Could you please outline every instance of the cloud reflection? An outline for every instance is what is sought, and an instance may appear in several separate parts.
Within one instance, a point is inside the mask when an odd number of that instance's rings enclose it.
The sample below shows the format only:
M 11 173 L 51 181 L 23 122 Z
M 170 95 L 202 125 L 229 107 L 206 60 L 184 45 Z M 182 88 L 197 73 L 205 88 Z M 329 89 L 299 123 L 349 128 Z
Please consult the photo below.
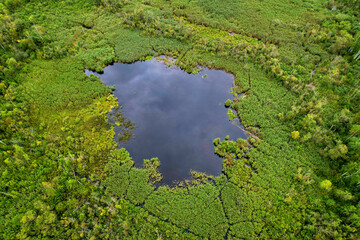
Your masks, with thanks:
M 134 132 L 135 137 L 126 143 L 122 143 L 120 147 L 124 147 L 129 151 L 137 166 L 141 166 L 144 158 L 159 157 L 162 165 L 160 169 L 164 177 L 164 183 L 170 183 L 175 180 L 182 180 L 189 177 L 189 171 L 193 170 L 205 172 L 209 174 L 217 175 L 221 173 L 222 162 L 214 153 L 212 142 L 214 138 L 219 137 L 223 139 L 227 134 L 233 139 L 246 136 L 240 130 L 229 122 L 224 103 L 228 98 L 233 99 L 229 91 L 232 86 L 233 76 L 223 71 L 205 69 L 198 75 L 189 74 L 179 69 L 169 68 L 165 64 L 154 61 L 145 61 L 132 64 L 124 64 L 116 63 L 105 68 L 103 74 L 97 74 L 106 85 L 115 86 L 115 95 L 119 100 L 119 104 L 123 106 L 123 110 L 126 118 L 135 123 L 137 127 Z M 206 73 L 208 77 L 202 78 Z

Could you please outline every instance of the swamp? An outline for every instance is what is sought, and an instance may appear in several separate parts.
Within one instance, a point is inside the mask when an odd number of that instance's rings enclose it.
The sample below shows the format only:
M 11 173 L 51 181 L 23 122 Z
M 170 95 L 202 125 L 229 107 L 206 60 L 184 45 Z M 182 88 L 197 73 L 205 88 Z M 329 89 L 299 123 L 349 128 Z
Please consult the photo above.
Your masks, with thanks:
M 0 239 L 293 239 L 360 239 L 360 44 L 360 0 L 252 0 L 248 1 L 194 0 L 71 0 L 57 1 L 20 0 L 5 0 L 0 2 Z
M 141 167 L 144 159 L 149 159 L 155 157 L 159 158 L 162 164 L 159 169 L 163 176 L 163 182 L 170 184 L 175 180 L 180 181 L 190 177 L 190 170 L 204 172 L 211 175 L 220 175 L 222 167 L 222 160 L 214 155 L 213 139 L 220 137 L 224 139 L 228 134 L 236 138 L 240 137 L 247 138 L 239 123 L 234 120 L 230 122 L 225 105 L 225 100 L 234 98 L 230 91 L 234 79 L 230 74 L 217 70 L 202 69 L 197 75 L 189 74 L 179 68 L 168 67 L 163 63 L 151 60 L 144 62 L 138 62 L 131 64 L 116 64 L 106 67 L 103 74 L 96 74 L 105 85 L 115 87 L 114 95 L 118 100 L 124 115 L 135 125 L 135 129 L 131 130 L 131 136 L 129 140 L 120 142 L 119 147 L 124 147 L 131 155 L 135 162 L 135 166 Z M 85 72 L 89 74 L 90 70 Z

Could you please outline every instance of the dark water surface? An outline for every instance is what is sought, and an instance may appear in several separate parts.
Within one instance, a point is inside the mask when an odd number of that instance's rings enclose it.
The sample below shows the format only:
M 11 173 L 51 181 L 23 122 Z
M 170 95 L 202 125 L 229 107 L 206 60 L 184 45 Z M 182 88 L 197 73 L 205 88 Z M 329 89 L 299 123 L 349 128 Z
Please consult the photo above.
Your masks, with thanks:
M 163 182 L 169 184 L 176 180 L 182 180 L 190 178 L 190 169 L 213 175 L 220 175 L 222 168 L 222 159 L 214 154 L 213 139 L 219 137 L 223 140 L 227 134 L 231 139 L 246 138 L 245 134 L 228 120 L 227 110 L 223 103 L 228 99 L 233 99 L 230 89 L 233 81 L 233 75 L 217 70 L 204 69 L 197 75 L 189 74 L 179 69 L 171 68 L 160 62 L 151 60 L 129 64 L 116 63 L 105 68 L 103 74 L 94 74 L 100 77 L 104 84 L 115 87 L 114 95 L 119 99 L 119 105 L 122 105 L 125 117 L 135 124 L 136 128 L 133 132 L 133 137 L 127 142 L 120 142 L 120 147 L 125 147 L 129 152 L 138 167 L 142 167 L 143 159 L 158 157 L 161 163 L 160 170 L 164 177 Z M 86 70 L 86 74 L 93 73 Z

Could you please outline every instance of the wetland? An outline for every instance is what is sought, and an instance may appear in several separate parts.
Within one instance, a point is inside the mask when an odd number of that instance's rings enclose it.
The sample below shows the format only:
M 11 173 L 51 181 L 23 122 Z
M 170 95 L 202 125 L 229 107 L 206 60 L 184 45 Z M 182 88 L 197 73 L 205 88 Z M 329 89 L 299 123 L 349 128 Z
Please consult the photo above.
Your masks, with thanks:
M 163 175 L 163 183 L 170 184 L 174 181 L 180 181 L 190 177 L 190 170 L 201 172 L 212 175 L 220 175 L 222 168 L 222 159 L 214 154 L 213 140 L 218 137 L 222 139 L 229 135 L 231 139 L 246 138 L 244 132 L 238 127 L 240 123 L 238 119 L 230 121 L 224 104 L 227 99 L 232 99 L 234 95 L 230 91 L 234 79 L 233 75 L 220 70 L 204 68 L 197 74 L 190 74 L 175 66 L 168 67 L 165 63 L 154 60 L 148 60 L 128 64 L 116 63 L 105 68 L 102 74 L 97 73 L 86 70 L 86 74 L 92 73 L 98 76 L 105 85 L 114 87 L 114 95 L 118 100 L 125 117 L 132 122 L 135 127 L 132 131 L 132 137 L 127 141 L 120 141 L 119 148 L 123 147 L 127 149 L 135 162 L 137 167 L 141 167 L 144 159 L 158 157 L 161 162 L 160 171 Z M 119 134 L 119 129 L 114 130 Z

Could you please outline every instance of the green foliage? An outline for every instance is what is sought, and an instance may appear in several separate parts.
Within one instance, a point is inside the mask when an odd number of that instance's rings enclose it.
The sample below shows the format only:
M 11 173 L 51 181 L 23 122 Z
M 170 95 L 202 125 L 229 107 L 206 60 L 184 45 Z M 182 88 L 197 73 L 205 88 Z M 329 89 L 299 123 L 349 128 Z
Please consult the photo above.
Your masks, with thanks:
M 339 142 L 334 148 L 330 149 L 329 149 L 328 153 L 331 159 L 334 160 L 335 160 L 341 157 L 344 157 L 348 151 L 348 149 L 346 145 L 342 144 Z
M 85 62 L 85 66 L 89 69 L 94 70 L 98 72 L 102 72 L 102 70 L 105 66 L 110 64 L 110 63 L 114 62 L 115 58 L 115 54 L 113 49 L 109 47 L 105 47 L 107 48 L 99 48 L 88 50 L 84 53 L 80 53 L 78 56 L 81 60 Z
M 20 6 L 21 2 L 21 0 L 6 0 L 4 3 L 7 8 L 11 11 L 15 10 L 16 8 Z
M 127 197 L 133 204 L 142 204 L 145 200 L 154 190 L 150 178 L 155 178 L 155 181 L 161 180 L 157 171 L 159 161 L 156 159 L 152 159 L 151 164 L 148 160 L 145 161 L 146 169 L 139 169 L 133 168 L 134 163 L 130 157 L 128 152 L 123 148 L 119 150 L 115 150 L 111 155 L 109 159 L 110 160 L 106 165 L 105 169 L 107 172 L 107 177 L 104 184 L 109 192 L 121 198 Z
M 217 138 L 213 140 L 213 142 L 214 146 L 218 146 L 220 142 L 220 138 Z
M 291 137 L 296 140 L 297 139 L 301 136 L 300 135 L 298 131 L 295 131 L 291 132 Z
M 129 173 L 129 181 L 130 183 L 127 191 L 127 195 L 130 201 L 135 204 L 140 204 L 144 203 L 145 199 L 154 191 L 154 187 L 152 187 L 149 183 L 149 173 L 144 169 L 132 169 Z
M 327 180 L 323 180 L 325 181 L 320 182 L 319 186 L 321 187 L 319 188 L 325 189 L 323 190 L 330 191 L 332 186 L 332 185 L 331 181 Z
M 162 176 L 161 173 L 158 172 L 158 167 L 160 166 L 160 162 L 158 158 L 153 158 L 149 160 L 147 159 L 144 160 L 144 166 L 149 174 L 150 179 L 155 183 L 155 182 L 159 182 L 162 180 Z
M 231 226 L 230 230 L 230 234 L 231 238 L 229 239 L 239 239 L 237 238 L 246 239 L 255 239 L 259 232 L 259 229 L 256 229 L 258 233 L 255 233 L 255 231 L 254 224 L 251 222 L 243 222 L 241 223 L 235 224 Z
M 124 149 L 120 149 L 113 152 L 110 157 L 108 162 L 104 170 L 107 171 L 107 177 L 104 183 L 108 191 L 119 197 L 125 197 L 126 195 L 127 189 L 129 185 L 129 173 L 134 163 L 130 157 L 128 152 Z
M 229 238 L 294 239 L 358 239 L 360 225 L 358 197 L 360 140 L 359 135 L 359 65 L 359 30 L 357 1 L 341 1 L 340 5 L 330 2 L 326 5 L 319 1 L 230 1 L 225 4 L 217 0 L 184 1 L 180 0 L 162 1 L 62 1 L 54 2 L 9 0 L 0 5 L 0 150 L 0 205 L 0 237 L 6 239 L 24 238 L 87 239 L 163 239 Z M 233 101 L 227 100 L 225 104 L 232 107 L 228 112 L 230 120 L 238 116 L 251 138 L 234 141 L 214 139 L 215 152 L 223 158 L 223 175 L 214 178 L 193 171 L 194 181 L 187 181 L 174 188 L 163 186 L 155 190 L 154 184 L 161 180 L 158 159 L 144 160 L 144 169 L 136 169 L 126 149 L 115 150 L 114 134 L 106 116 L 118 104 L 108 89 L 93 76 L 87 77 L 83 72 L 85 68 L 101 71 L 107 65 L 115 61 L 129 62 L 163 54 L 176 58 L 175 64 L 189 72 L 197 72 L 199 66 L 223 69 L 234 74 Z M 122 125 L 122 117 L 114 121 Z M 289 135 L 298 140 L 289 142 Z M 335 4 L 338 9 L 329 11 Z M 134 206 L 144 204 L 144 209 Z
M 208 183 L 197 186 L 190 186 L 186 188 L 181 188 L 169 189 L 166 187 L 161 187 L 155 192 L 149 196 L 145 203 L 145 208 L 162 219 L 167 220 L 204 238 L 217 239 L 220 237 L 224 236 L 228 227 L 226 218 L 219 197 L 218 199 L 219 192 L 218 188 Z
M 230 99 L 227 99 L 225 102 L 225 107 L 227 107 L 227 108 L 231 106 L 231 102 L 232 103 Z
M 48 61 L 34 61 L 30 67 L 30 71 L 25 73 L 22 77 L 26 79 L 25 84 L 29 93 L 29 96 L 33 105 L 45 110 L 50 108 L 59 109 L 66 107 L 72 108 L 85 105 L 92 99 L 111 91 L 108 88 L 97 81 L 93 81 L 83 73 L 83 67 L 80 62 L 73 58 L 67 58 L 67 59 Z
M 227 113 L 228 113 L 228 116 L 230 121 L 237 117 L 230 108 Z

